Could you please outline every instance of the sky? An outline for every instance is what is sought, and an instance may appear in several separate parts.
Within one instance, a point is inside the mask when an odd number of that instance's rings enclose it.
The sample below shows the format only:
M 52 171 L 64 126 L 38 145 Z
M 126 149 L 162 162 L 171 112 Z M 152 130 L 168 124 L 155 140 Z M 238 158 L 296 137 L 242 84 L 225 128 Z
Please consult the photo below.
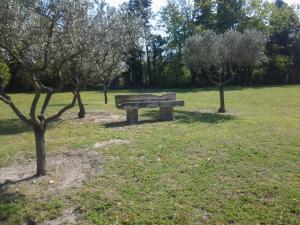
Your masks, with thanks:
M 158 12 L 160 8 L 166 5 L 167 1 L 168 0 L 152 0 L 152 8 L 153 12 Z M 106 0 L 106 3 L 107 1 L 110 5 L 114 6 L 117 6 L 125 1 L 123 0 Z
M 160 8 L 166 5 L 167 1 L 168 0 L 152 0 L 152 9 L 154 13 L 158 12 Z M 123 0 L 106 0 L 109 4 L 113 6 L 117 6 L 125 1 Z M 300 4 L 300 0 L 284 0 L 286 3 L 291 4 Z

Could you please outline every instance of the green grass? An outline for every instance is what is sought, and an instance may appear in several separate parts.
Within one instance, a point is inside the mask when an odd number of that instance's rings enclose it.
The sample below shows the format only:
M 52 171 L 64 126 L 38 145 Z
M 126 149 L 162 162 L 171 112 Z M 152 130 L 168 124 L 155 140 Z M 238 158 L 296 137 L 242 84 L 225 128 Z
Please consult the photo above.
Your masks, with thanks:
M 106 157 L 101 175 L 85 183 L 80 189 L 64 198 L 42 199 L 37 200 L 27 196 L 16 196 L 9 200 L 4 194 L 0 195 L 0 224 L 21 224 L 32 216 L 42 221 L 56 218 L 67 204 L 72 204 L 76 209 L 79 220 L 78 224 L 133 224 L 139 225 L 148 224 L 181 224 L 300 224 L 300 86 L 282 86 L 284 87 L 232 88 L 225 92 L 226 107 L 229 112 L 225 115 L 217 114 L 219 95 L 214 89 L 202 89 L 176 90 L 178 99 L 185 101 L 186 106 L 175 110 L 176 120 L 171 122 L 147 122 L 132 126 L 123 126 L 119 124 L 79 123 L 75 120 L 64 120 L 50 127 L 46 134 L 48 153 L 92 147 L 95 142 L 117 138 L 132 140 L 132 144 L 106 147 L 98 150 Z M 6 105 L 0 102 L 0 166 L 5 166 L 17 159 L 34 158 L 34 142 L 32 130 L 20 123 Z M 103 105 L 103 96 L 97 92 L 84 92 L 83 97 L 87 110 L 103 110 L 118 114 L 126 113 L 115 108 L 113 95 L 120 92 L 109 93 L 109 105 Z M 66 92 L 55 97 L 49 110 L 49 115 L 71 100 L 71 95 Z M 13 98 L 22 111 L 27 112 L 32 95 L 12 94 Z M 141 110 L 140 114 L 156 118 L 158 114 L 157 110 Z M 77 108 L 72 109 L 75 113 Z

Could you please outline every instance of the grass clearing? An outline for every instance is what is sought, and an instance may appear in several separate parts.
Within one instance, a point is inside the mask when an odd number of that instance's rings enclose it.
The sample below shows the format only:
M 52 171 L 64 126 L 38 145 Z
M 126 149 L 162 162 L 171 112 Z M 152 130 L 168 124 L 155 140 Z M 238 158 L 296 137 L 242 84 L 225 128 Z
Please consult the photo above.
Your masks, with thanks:
M 88 112 L 86 120 L 82 121 L 76 119 L 76 106 L 60 120 L 49 127 L 46 136 L 48 154 L 59 154 L 79 150 L 92 148 L 95 144 L 115 139 L 128 140 L 131 144 L 108 145 L 95 149 L 105 157 L 101 174 L 87 181 L 80 188 L 72 190 L 67 194 L 54 196 L 49 199 L 36 198 L 17 191 L 8 192 L 3 189 L 0 194 L 0 224 L 21 225 L 29 219 L 42 223 L 57 219 L 64 214 L 64 210 L 72 207 L 78 224 L 171 224 L 300 224 L 300 86 L 280 86 L 276 87 L 242 88 L 230 88 L 225 93 L 225 99 L 228 112 L 224 115 L 216 113 L 219 103 L 218 92 L 213 89 L 185 89 L 177 90 L 177 99 L 185 101 L 186 107 L 176 108 L 175 113 L 176 120 L 171 122 L 157 122 L 158 110 L 140 110 L 141 122 L 136 125 L 127 126 L 123 122 L 104 120 L 110 113 L 120 120 L 124 117 L 125 112 L 114 107 L 114 95 L 121 92 L 110 92 L 108 105 L 104 105 L 103 95 L 98 92 L 84 92 L 82 96 Z M 0 102 L 0 167 L 5 167 L 16 162 L 23 163 L 34 158 L 35 154 L 33 134 L 31 129 L 19 122 L 7 106 Z M 71 101 L 71 94 L 63 93 L 54 97 L 49 107 L 49 115 Z M 29 112 L 28 108 L 33 95 L 13 94 L 12 97 L 23 112 Z

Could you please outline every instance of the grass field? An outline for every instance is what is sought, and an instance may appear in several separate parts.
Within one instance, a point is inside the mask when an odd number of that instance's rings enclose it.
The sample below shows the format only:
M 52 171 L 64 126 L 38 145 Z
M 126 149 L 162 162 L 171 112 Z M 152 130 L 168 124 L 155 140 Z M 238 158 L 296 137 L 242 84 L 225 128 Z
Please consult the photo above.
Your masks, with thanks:
M 72 206 L 79 224 L 130 224 L 141 225 L 152 224 L 179 225 L 200 224 L 300 224 L 300 86 L 284 86 L 278 87 L 244 88 L 231 88 L 225 92 L 226 107 L 229 112 L 224 115 L 216 113 L 219 103 L 218 92 L 213 89 L 192 89 L 176 90 L 178 99 L 185 101 L 186 107 L 176 108 L 175 113 L 176 120 L 171 122 L 157 122 L 158 109 L 139 111 L 147 120 L 136 125 L 128 126 L 122 123 L 100 123 L 88 119 L 83 122 L 73 119 L 76 115 L 68 113 L 64 119 L 50 127 L 46 134 L 48 154 L 52 154 L 90 148 L 97 142 L 118 139 L 130 140 L 130 145 L 111 145 L 95 150 L 103 155 L 104 161 L 101 173 L 92 179 L 87 180 L 80 188 L 70 190 L 67 194 L 44 198 L 23 194 L 19 191 L 7 193 L 3 187 L 0 196 L 0 224 L 22 225 L 31 217 L 40 224 L 53 220 L 61 216 L 66 208 Z M 23 163 L 35 157 L 33 132 L 20 122 L 7 106 L 0 102 L 0 167 L 7 167 L 14 162 Z M 117 110 L 114 105 L 114 92 L 109 94 L 109 104 L 104 106 L 103 95 L 98 92 L 84 92 L 82 95 L 88 112 L 103 112 L 124 115 L 125 111 Z M 63 93 L 54 97 L 49 109 L 49 115 L 72 100 L 70 93 Z M 12 94 L 12 97 L 23 112 L 27 112 L 33 95 Z M 73 108 L 71 112 L 76 112 L 78 108 Z

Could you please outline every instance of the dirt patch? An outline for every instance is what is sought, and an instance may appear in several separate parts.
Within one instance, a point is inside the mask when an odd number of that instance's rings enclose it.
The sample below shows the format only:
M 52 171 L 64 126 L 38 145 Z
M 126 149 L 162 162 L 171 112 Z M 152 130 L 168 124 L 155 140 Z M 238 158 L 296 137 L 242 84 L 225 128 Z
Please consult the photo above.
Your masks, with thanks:
M 95 110 L 93 111 L 87 111 L 85 117 L 86 118 L 80 119 L 77 118 L 77 113 L 75 112 L 67 112 L 63 117 L 64 121 L 65 120 L 75 121 L 77 125 L 78 124 L 84 123 L 91 122 L 94 124 L 99 124 L 103 125 L 107 128 L 115 129 L 117 130 L 126 131 L 129 129 L 139 131 L 141 130 L 143 126 L 138 126 L 142 124 L 154 122 L 151 116 L 139 115 L 139 121 L 137 124 L 131 125 L 133 124 L 128 124 L 126 120 L 126 110 L 120 111 L 120 114 L 115 114 L 109 111 L 105 111 Z
M 87 111 L 85 115 L 85 118 L 81 119 L 77 119 L 77 113 L 75 112 L 70 112 L 66 113 L 63 117 L 63 119 L 77 120 L 79 120 L 75 122 L 83 123 L 88 121 L 101 124 L 119 122 L 126 121 L 126 117 L 124 113 L 124 115 L 114 114 L 110 112 L 106 111 L 102 111 L 97 110 L 93 111 Z
M 74 212 L 75 209 L 73 208 L 68 208 L 63 210 L 60 217 L 54 220 L 46 222 L 42 225 L 52 225 L 69 224 L 76 224 L 76 219 L 77 215 Z
M 110 140 L 102 142 L 96 143 L 95 143 L 93 147 L 96 148 L 101 148 L 113 145 L 129 144 L 132 142 L 128 140 L 116 139 L 110 139 Z
M 27 163 L 22 165 L 16 164 L 4 168 L 0 168 L 0 192 L 13 193 L 20 193 L 24 195 L 40 198 L 47 198 L 65 193 L 66 190 L 77 188 L 81 186 L 85 180 L 89 179 L 101 172 L 103 161 L 101 154 L 95 151 L 85 150 L 79 150 L 68 153 L 56 155 L 51 155 L 47 156 L 47 163 L 48 175 L 41 177 L 34 177 L 36 167 L 35 160 L 32 160 Z

